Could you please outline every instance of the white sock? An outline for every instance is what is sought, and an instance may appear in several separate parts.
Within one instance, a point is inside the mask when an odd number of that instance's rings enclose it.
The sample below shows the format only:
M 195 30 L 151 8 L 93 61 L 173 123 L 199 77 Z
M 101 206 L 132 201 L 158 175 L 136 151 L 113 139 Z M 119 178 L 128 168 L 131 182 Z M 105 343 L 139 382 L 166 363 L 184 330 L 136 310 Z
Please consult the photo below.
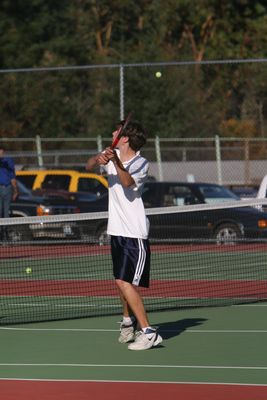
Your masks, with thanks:
M 127 326 L 132 324 L 134 320 L 134 317 L 123 317 L 123 324 Z

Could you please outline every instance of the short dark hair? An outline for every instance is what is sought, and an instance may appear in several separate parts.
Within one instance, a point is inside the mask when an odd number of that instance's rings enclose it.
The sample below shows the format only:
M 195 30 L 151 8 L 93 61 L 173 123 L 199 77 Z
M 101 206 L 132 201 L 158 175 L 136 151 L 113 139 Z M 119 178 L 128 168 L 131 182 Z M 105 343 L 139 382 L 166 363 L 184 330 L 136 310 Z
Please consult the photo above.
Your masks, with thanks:
M 0 144 L 0 150 L 1 150 L 5 151 L 5 147 L 4 146 Z
M 135 121 L 130 121 L 123 132 L 122 136 L 128 137 L 129 139 L 129 144 L 131 148 L 135 151 L 138 151 L 146 142 L 148 134 L 145 128 L 139 123 Z M 124 124 L 124 120 L 119 123 L 120 126 Z

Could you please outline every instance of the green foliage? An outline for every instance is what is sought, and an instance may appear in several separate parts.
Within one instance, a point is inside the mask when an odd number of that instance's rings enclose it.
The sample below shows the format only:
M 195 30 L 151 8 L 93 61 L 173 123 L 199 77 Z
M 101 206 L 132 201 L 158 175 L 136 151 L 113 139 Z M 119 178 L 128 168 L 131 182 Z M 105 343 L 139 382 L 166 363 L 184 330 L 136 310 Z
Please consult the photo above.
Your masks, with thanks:
M 168 61 L 197 61 L 230 59 L 267 58 L 267 5 L 265 0 L 233 0 L 229 2 L 222 0 L 200 0 L 193 2 L 186 0 L 100 0 L 2 0 L 0 4 L 0 69 L 116 64 Z M 252 135 L 266 135 L 267 77 L 267 63 L 257 64 L 200 65 L 132 68 L 125 68 L 125 111 L 133 110 L 136 118 L 143 121 L 151 133 L 164 137 L 206 137 L 221 133 L 227 135 L 227 127 L 243 127 L 248 117 L 254 127 Z M 3 136 L 20 137 L 40 136 L 53 137 L 109 135 L 120 114 L 119 68 L 92 68 L 67 71 L 12 73 L 0 74 L 0 131 Z M 155 73 L 159 69 L 162 73 L 162 78 L 156 78 Z

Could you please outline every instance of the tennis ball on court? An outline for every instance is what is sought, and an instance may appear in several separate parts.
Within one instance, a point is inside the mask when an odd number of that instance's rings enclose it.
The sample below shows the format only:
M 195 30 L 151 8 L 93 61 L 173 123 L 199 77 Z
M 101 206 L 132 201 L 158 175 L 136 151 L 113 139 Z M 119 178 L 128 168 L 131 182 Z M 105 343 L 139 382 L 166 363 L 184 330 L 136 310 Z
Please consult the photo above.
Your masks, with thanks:
M 155 74 L 155 75 L 157 78 L 161 78 L 162 74 L 160 71 L 157 71 Z
M 26 274 L 31 274 L 32 273 L 32 269 L 29 267 L 28 266 L 25 270 Z

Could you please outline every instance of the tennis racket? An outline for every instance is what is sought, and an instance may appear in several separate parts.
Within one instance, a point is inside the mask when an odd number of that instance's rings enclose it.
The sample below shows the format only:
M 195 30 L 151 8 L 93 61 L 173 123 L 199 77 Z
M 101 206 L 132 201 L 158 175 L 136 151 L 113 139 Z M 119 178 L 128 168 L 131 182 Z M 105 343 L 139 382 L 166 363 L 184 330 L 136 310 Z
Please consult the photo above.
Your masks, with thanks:
M 117 145 L 125 130 L 128 124 L 131 119 L 132 115 L 131 111 L 127 116 L 123 124 L 119 129 L 116 135 L 113 139 L 111 146 L 112 149 L 114 149 Z

